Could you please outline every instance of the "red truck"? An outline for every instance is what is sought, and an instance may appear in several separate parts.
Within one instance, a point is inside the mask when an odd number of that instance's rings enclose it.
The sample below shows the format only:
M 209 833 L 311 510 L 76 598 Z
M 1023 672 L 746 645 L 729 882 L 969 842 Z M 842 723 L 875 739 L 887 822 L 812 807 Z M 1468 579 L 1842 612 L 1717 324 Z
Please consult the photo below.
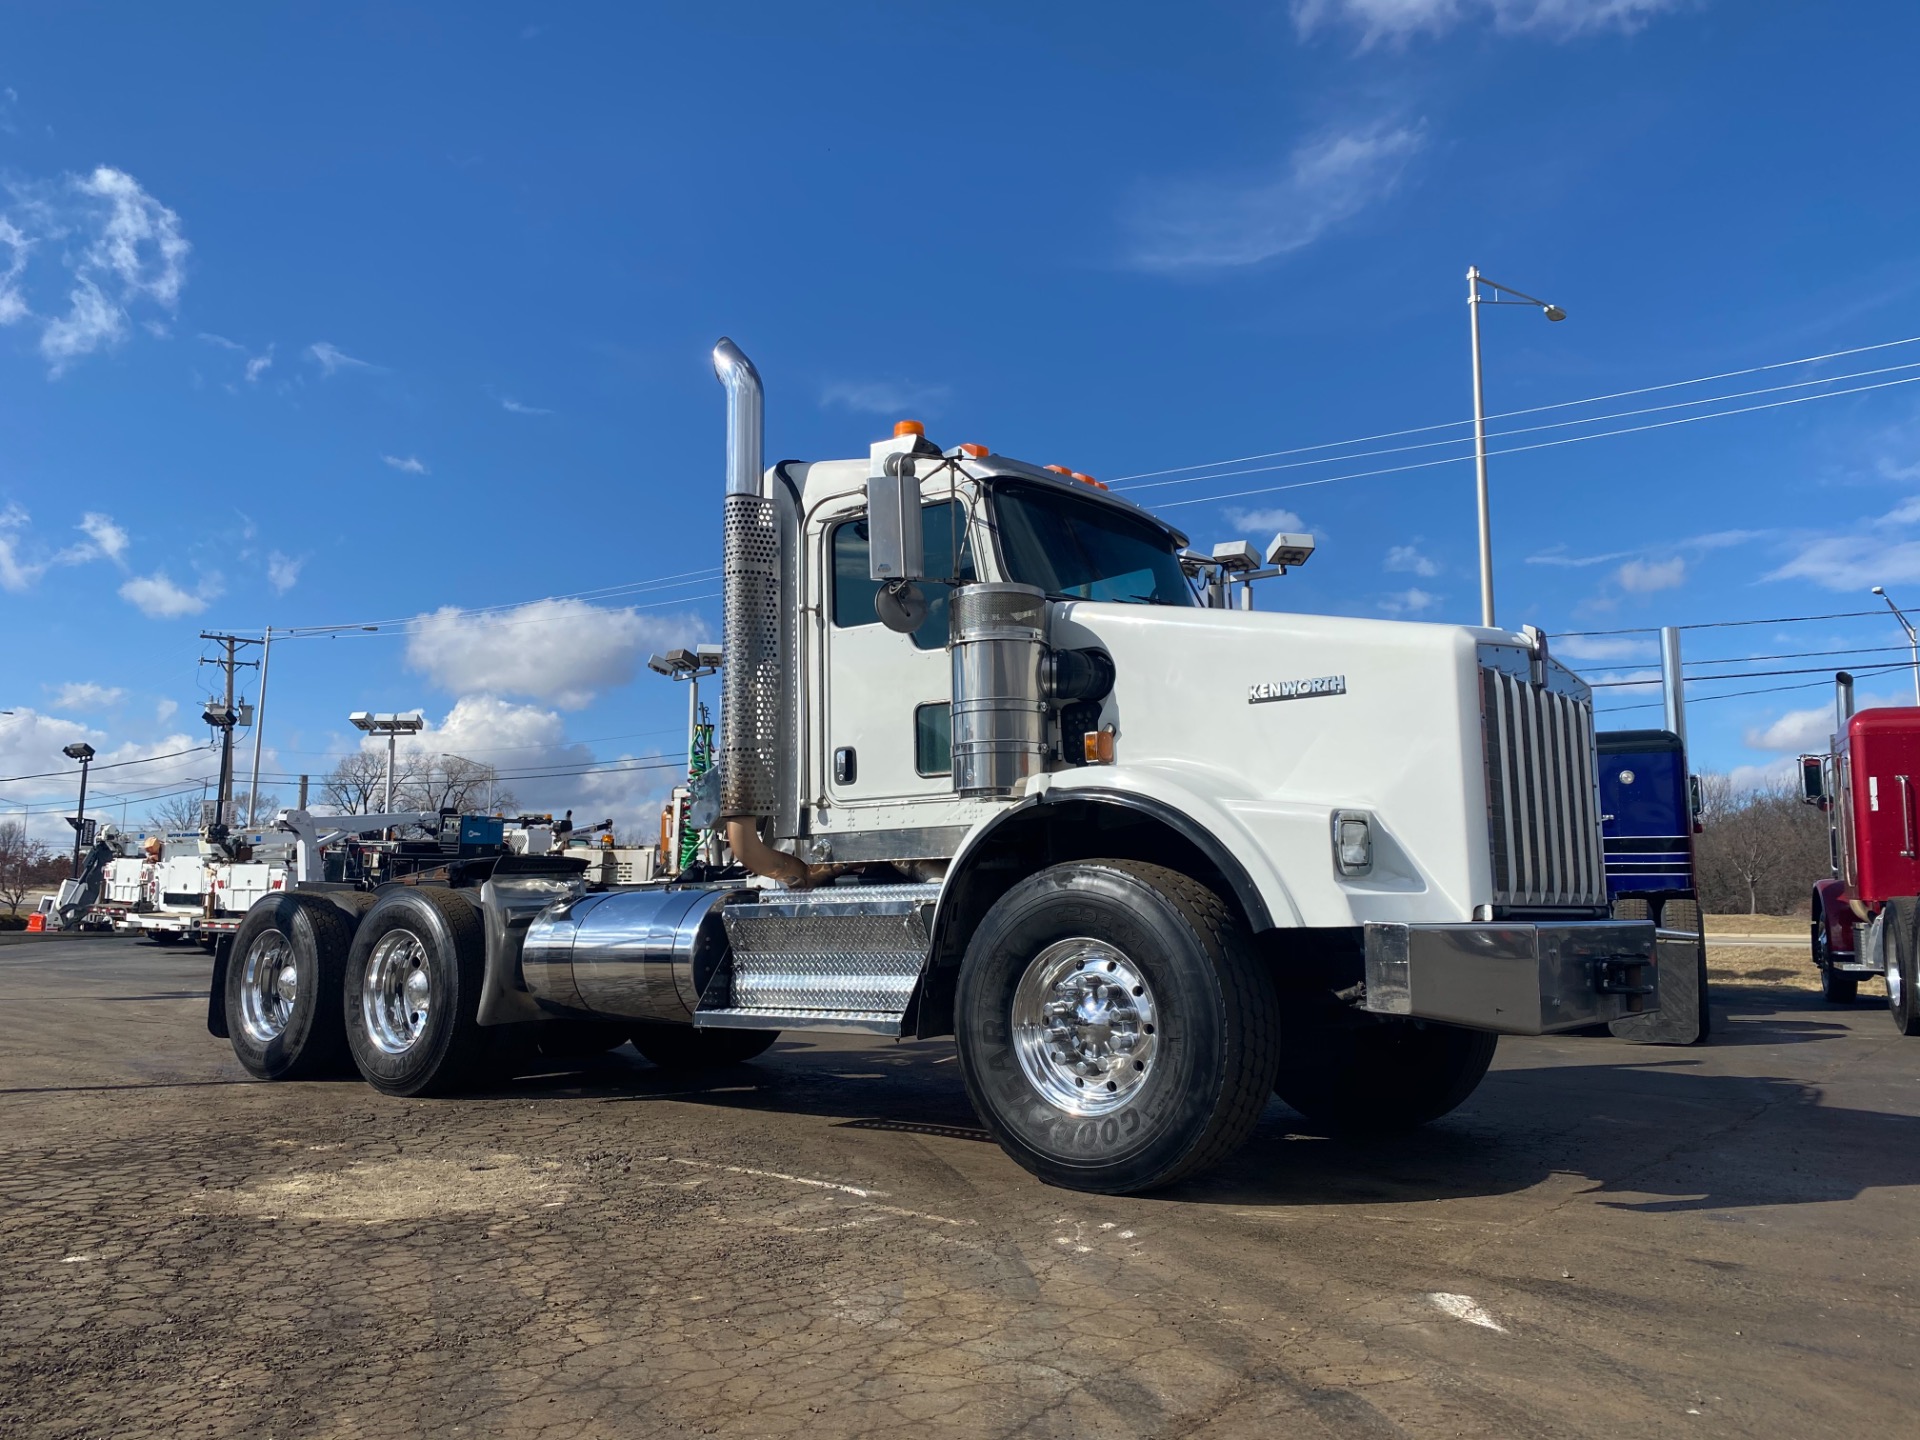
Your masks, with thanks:
M 1852 1002 L 1861 976 L 1883 976 L 1894 1023 L 1903 1036 L 1920 1034 L 1920 841 L 1920 707 L 1878 707 L 1854 712 L 1852 675 L 1836 674 L 1836 729 L 1828 753 L 1800 756 L 1803 798 L 1828 813 L 1831 845 L 1831 875 L 1813 885 L 1810 914 L 1812 957 L 1821 974 L 1825 998 L 1834 1003 Z

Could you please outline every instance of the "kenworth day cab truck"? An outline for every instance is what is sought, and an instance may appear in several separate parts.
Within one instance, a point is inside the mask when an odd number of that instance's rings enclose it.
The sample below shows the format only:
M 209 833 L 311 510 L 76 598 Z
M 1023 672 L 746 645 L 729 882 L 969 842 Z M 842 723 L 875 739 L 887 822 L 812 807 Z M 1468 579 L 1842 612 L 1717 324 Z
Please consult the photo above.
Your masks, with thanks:
M 1829 819 L 1831 874 L 1813 884 L 1811 900 L 1811 956 L 1821 975 L 1824 996 L 1833 1003 L 1853 1003 L 1860 978 L 1879 975 L 1885 982 L 1890 1013 L 1898 1032 L 1909 1037 L 1920 1033 L 1920 868 L 1920 707 L 1874 707 L 1854 712 L 1854 677 L 1839 671 L 1835 691 L 1836 730 L 1826 754 L 1800 756 L 1803 798 L 1825 810 Z
M 1145 1191 L 1213 1164 L 1244 1141 L 1271 1092 L 1332 1128 L 1418 1125 L 1456 1107 L 1484 1076 L 1498 1036 L 1594 1027 L 1656 1008 L 1656 928 L 1608 917 L 1589 692 L 1535 633 L 1224 609 L 1229 588 L 1170 525 L 1087 479 L 965 445 L 942 451 L 907 423 L 862 459 L 762 466 L 761 381 L 744 354 L 723 339 L 713 357 L 728 400 L 720 734 L 702 822 L 723 829 L 738 878 L 631 886 L 588 885 L 566 857 L 506 856 L 367 896 L 298 887 L 260 903 L 216 960 L 214 1027 L 256 1076 L 316 1074 L 348 1053 L 366 1080 L 390 1095 L 447 1093 L 508 1062 L 518 1043 L 632 1041 L 649 1060 L 683 1067 L 741 1062 L 794 1029 L 955 1039 L 965 1086 L 983 1122 L 1011 1157 L 1048 1182 L 1095 1191 Z

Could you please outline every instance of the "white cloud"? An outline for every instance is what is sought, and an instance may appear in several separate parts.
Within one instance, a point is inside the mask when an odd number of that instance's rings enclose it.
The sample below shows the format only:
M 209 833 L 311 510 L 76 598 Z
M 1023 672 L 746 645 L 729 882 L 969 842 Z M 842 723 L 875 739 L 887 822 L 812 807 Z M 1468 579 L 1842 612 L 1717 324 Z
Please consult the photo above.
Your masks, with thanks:
M 29 513 L 15 502 L 0 508 L 0 589 L 20 592 L 32 587 L 51 567 L 83 564 L 104 557 L 125 569 L 124 556 L 130 542 L 127 532 L 104 513 L 87 512 L 77 527 L 89 538 L 84 541 L 63 547 L 40 560 L 30 559 L 36 548 L 24 536 L 30 525 Z
M 503 409 L 513 414 L 533 416 L 545 416 L 554 413 L 551 409 L 527 405 L 509 396 L 499 397 L 499 403 Z
M 284 594 L 296 584 L 304 564 L 304 558 L 289 557 L 276 550 L 269 553 L 267 568 L 267 577 L 276 594 Z
M 10 502 L 0 509 L 0 588 L 17 593 L 27 590 L 44 571 L 45 566 L 22 559 L 19 548 L 19 535 L 30 523 L 30 515 L 16 503 Z
M 1424 578 L 1431 578 L 1440 574 L 1440 567 L 1434 560 L 1419 551 L 1416 544 L 1390 547 L 1383 566 L 1389 572 L 1411 573 Z
M 407 474 L 422 475 L 429 473 L 429 467 L 415 456 L 399 457 L 391 455 L 383 455 L 382 459 L 389 467 Z
M 26 300 L 19 288 L 19 283 L 25 272 L 33 243 L 29 235 L 4 216 L 0 216 L 0 244 L 6 247 L 7 262 L 4 271 L 0 271 L 0 325 L 11 325 L 25 318 L 31 313 Z
M 1132 239 L 1127 259 L 1134 268 L 1161 273 L 1186 273 L 1251 265 L 1300 250 L 1397 190 L 1408 164 L 1425 143 L 1419 126 L 1383 124 L 1322 136 L 1297 146 L 1277 176 L 1254 181 L 1197 180 L 1163 184 L 1141 194 L 1127 222 Z
M 1797 754 L 1825 748 L 1833 731 L 1835 714 L 1832 704 L 1787 712 L 1763 728 L 1748 728 L 1743 739 L 1748 748 Z
M 1399 42 L 1421 34 L 1437 36 L 1461 24 L 1485 17 L 1496 31 L 1565 40 L 1603 30 L 1634 31 L 1660 13 L 1674 9 L 1688 0 L 1294 0 L 1293 12 L 1297 30 L 1306 38 L 1324 26 L 1341 25 L 1361 31 L 1362 49 L 1384 40 Z
M 1641 669 L 1629 671 L 1613 671 L 1585 677 L 1592 684 L 1617 688 L 1628 693 L 1651 689 L 1658 690 L 1663 684 L 1663 675 L 1658 669 Z
M 1228 508 L 1224 512 L 1235 529 L 1251 534 L 1264 532 L 1273 533 L 1300 533 L 1306 530 L 1305 522 L 1296 512 L 1282 508 L 1252 509 Z
M 120 595 L 149 618 L 170 619 L 203 612 L 211 600 L 219 596 L 221 589 L 217 577 L 204 578 L 197 592 L 190 592 L 177 585 L 162 570 L 145 577 L 132 577 L 119 588 Z
M 123 688 L 102 686 L 93 682 L 70 682 L 59 686 L 43 686 L 42 688 L 54 691 L 53 705 L 57 709 L 91 713 L 117 706 L 125 698 L 126 692 Z
M 77 528 L 84 532 L 100 554 L 117 563 L 122 561 L 129 544 L 128 532 L 112 520 L 110 516 L 99 512 L 86 512 Z
M 860 413 L 910 417 L 916 415 L 938 415 L 951 400 L 953 391 L 949 385 L 891 381 L 850 381 L 827 384 L 822 390 L 820 403 L 823 408 L 838 408 Z
M 1380 608 L 1390 614 L 1413 616 L 1421 614 L 1438 604 L 1440 597 L 1414 586 L 1403 592 L 1397 592 L 1380 602 Z
M 171 699 L 163 698 L 157 702 L 155 709 L 157 723 L 164 724 L 178 711 L 178 703 Z
M 706 628 L 696 616 L 651 616 L 633 608 L 607 609 L 576 600 L 544 600 L 493 613 L 476 614 L 449 607 L 417 618 L 407 651 L 407 663 L 449 692 L 523 695 L 570 710 L 586 706 L 597 692 L 630 682 L 649 651 L 704 638 Z
M 266 352 L 249 358 L 245 367 L 245 379 L 250 383 L 255 383 L 264 372 L 271 367 L 273 361 L 272 356 L 274 347 L 270 344 Z
M 567 739 L 564 718 L 552 708 L 512 703 L 489 693 L 461 697 L 441 721 L 431 721 L 417 737 L 403 738 L 400 749 L 429 757 L 451 752 L 501 771 L 500 788 L 512 792 L 522 809 L 560 814 L 570 808 L 579 822 L 591 823 L 610 816 L 628 843 L 650 843 L 657 830 L 660 802 L 674 783 L 684 778 L 681 758 L 651 754 L 596 757 L 586 744 Z M 385 740 L 369 737 L 360 738 L 361 749 L 384 758 Z M 575 771 L 570 774 L 538 774 L 543 771 Z
M 10 787 L 3 803 L 8 806 L 52 804 L 53 808 L 27 819 L 30 834 L 53 842 L 61 854 L 71 845 L 72 832 L 61 817 L 73 803 L 72 777 L 77 773 L 73 762 L 61 753 L 64 745 L 83 740 L 97 748 L 96 766 L 130 760 L 144 760 L 181 751 L 190 752 L 111 774 L 138 778 L 127 783 L 143 786 L 185 783 L 211 773 L 218 760 L 208 749 L 205 729 L 196 736 L 178 733 L 162 734 L 142 741 L 116 741 L 106 733 L 69 717 L 15 704 L 15 714 L 0 724 L 0 774 L 31 774 L 54 772 L 53 778 Z M 110 813 L 117 824 L 119 810 L 116 804 Z M 104 785 L 105 777 L 96 774 L 96 784 Z
M 1615 577 L 1621 588 L 1632 594 L 1646 594 L 1678 587 L 1684 583 L 1686 576 L 1686 562 L 1683 557 L 1674 556 L 1662 561 L 1632 560 L 1621 566 Z
M 376 371 L 382 368 L 350 355 L 329 342 L 321 341 L 310 345 L 307 352 L 322 368 L 325 375 L 330 376 L 343 369 L 357 369 Z
M 1557 636 L 1551 638 L 1551 649 L 1556 656 L 1577 661 L 1616 662 L 1651 659 L 1656 648 L 1654 642 L 1634 637 Z
M 1799 553 L 1765 576 L 1765 580 L 1806 579 L 1830 591 L 1866 591 L 1875 585 L 1907 584 L 1920 579 L 1920 540 L 1890 537 L 1887 531 L 1910 527 L 1920 520 L 1920 495 L 1905 500 L 1885 514 L 1859 523 L 1855 534 L 1827 535 L 1803 545 Z
M 271 342 L 264 351 L 256 355 L 250 353 L 247 347 L 226 337 L 210 332 L 200 332 L 198 338 L 204 342 L 229 351 L 248 356 L 244 368 L 245 380 L 249 383 L 256 383 L 261 375 L 272 366 L 275 347 Z
M 91 279 L 81 278 L 70 293 L 70 308 L 66 316 L 48 322 L 42 332 L 40 348 L 42 354 L 51 364 L 53 375 L 60 375 L 75 360 L 102 348 L 117 345 L 127 334 L 127 317 L 117 304 L 112 303 Z
M 1795 757 L 1783 756 L 1760 765 L 1737 766 L 1729 772 L 1729 782 L 1734 793 L 1741 794 L 1760 789 L 1769 789 L 1785 784 L 1797 782 L 1798 765 Z
M 19 217 L 5 221 L 0 239 L 9 249 L 8 270 L 0 285 L 0 319 L 12 324 L 33 313 L 21 284 L 31 249 L 37 245 L 67 269 L 63 313 L 43 315 L 39 349 L 56 377 L 81 357 L 122 343 L 131 330 L 130 306 L 149 304 L 170 312 L 175 308 L 186 277 L 185 262 L 190 249 L 176 213 L 150 196 L 130 174 L 102 165 L 86 176 L 66 176 L 61 182 L 13 187 Z M 167 328 L 149 316 L 143 323 L 150 332 L 165 336 Z

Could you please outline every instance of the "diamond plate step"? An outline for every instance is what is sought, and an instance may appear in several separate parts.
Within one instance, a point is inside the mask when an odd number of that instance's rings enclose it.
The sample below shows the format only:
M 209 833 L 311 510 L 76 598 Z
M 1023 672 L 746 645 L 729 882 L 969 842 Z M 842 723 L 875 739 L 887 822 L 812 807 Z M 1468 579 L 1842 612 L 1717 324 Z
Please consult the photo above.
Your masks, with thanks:
M 932 912 L 941 887 L 936 884 L 829 887 L 814 891 L 770 891 L 727 905 L 722 913 L 732 952 L 725 994 L 710 994 L 699 1024 L 713 1014 L 756 1014 L 766 1018 L 816 1014 L 840 1017 L 881 1017 L 894 1021 L 894 1033 L 913 993 L 927 952 Z

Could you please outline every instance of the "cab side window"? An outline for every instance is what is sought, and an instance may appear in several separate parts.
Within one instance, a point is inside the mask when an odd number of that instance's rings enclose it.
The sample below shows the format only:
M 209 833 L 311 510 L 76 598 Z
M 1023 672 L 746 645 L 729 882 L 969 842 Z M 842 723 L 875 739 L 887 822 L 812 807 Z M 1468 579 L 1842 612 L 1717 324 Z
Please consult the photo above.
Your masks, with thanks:
M 948 575 L 963 584 L 975 578 L 964 508 L 945 500 L 923 508 L 924 572 L 929 578 L 916 582 L 928 599 L 928 618 L 911 637 L 916 647 L 923 650 L 943 649 L 948 638 Z M 853 628 L 879 623 L 873 604 L 880 584 L 869 578 L 869 538 L 866 518 L 857 518 L 834 525 L 830 539 L 832 567 L 832 620 L 835 628 Z

